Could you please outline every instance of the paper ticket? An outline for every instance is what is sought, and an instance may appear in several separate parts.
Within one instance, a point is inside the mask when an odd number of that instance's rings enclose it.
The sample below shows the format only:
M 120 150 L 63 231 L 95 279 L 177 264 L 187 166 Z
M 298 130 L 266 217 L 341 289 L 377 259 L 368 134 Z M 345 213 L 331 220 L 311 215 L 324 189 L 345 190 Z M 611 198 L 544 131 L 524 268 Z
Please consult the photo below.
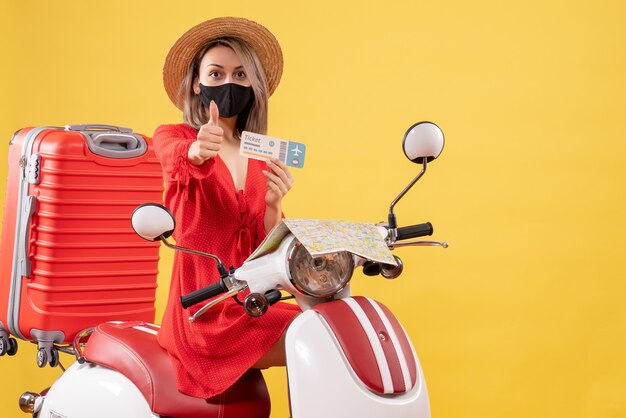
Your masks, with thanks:
M 277 158 L 288 166 L 298 168 L 303 168 L 306 149 L 304 144 L 245 131 L 242 134 L 240 144 L 240 154 L 247 157 L 259 160 L 267 160 L 273 158 Z

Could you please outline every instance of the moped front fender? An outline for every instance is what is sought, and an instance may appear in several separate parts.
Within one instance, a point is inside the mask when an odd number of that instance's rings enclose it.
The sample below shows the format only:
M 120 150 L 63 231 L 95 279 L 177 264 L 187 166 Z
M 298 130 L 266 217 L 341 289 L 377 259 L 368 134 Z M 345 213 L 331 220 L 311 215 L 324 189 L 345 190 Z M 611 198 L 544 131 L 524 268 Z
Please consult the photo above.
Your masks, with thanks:
M 287 331 L 286 340 L 287 367 L 290 395 L 292 418 L 334 417 L 352 416 L 362 418 L 377 418 L 387 416 L 398 418 L 430 418 L 430 409 L 427 388 L 422 369 L 412 344 L 408 343 L 407 356 L 414 361 L 414 378 L 407 391 L 394 389 L 392 385 L 403 386 L 402 382 L 394 378 L 391 384 L 391 393 L 374 390 L 363 381 L 363 371 L 375 378 L 388 372 L 390 370 L 379 370 L 376 364 L 357 364 L 362 358 L 359 353 L 346 355 L 341 340 L 345 344 L 346 335 L 337 335 L 338 331 L 329 324 L 329 320 L 345 321 L 346 310 L 337 305 L 340 309 L 321 314 L 315 310 L 308 310 L 294 320 Z M 371 321 L 361 316 L 359 324 L 377 339 L 382 335 L 388 336 L 389 330 L 380 330 L 382 322 L 377 320 Z M 334 304 L 354 304 L 355 297 L 329 302 Z M 400 329 L 397 333 L 404 332 L 395 318 L 387 318 L 391 313 L 385 309 L 386 315 L 385 321 L 389 324 L 389 320 L 397 323 Z M 366 341 L 356 350 L 374 350 Z M 368 298 L 366 303 L 377 303 Z M 340 314 L 343 318 L 331 318 Z M 388 386 L 389 378 L 384 386 Z

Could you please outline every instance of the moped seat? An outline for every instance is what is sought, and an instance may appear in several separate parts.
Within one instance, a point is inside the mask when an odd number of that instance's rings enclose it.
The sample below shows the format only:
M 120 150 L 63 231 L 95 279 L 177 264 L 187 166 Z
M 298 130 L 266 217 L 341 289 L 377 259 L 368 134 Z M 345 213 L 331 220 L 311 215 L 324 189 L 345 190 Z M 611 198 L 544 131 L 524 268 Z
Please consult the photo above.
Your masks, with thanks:
M 143 395 L 154 413 L 166 417 L 185 418 L 200 417 L 213 418 L 242 417 L 267 418 L 270 414 L 270 399 L 265 382 L 259 370 L 250 370 L 237 382 L 222 394 L 209 399 L 198 398 L 186 395 L 177 390 L 174 371 L 167 353 L 158 343 L 156 336 L 159 326 L 135 321 L 118 323 L 109 322 L 98 325 L 90 337 L 83 354 L 87 361 L 113 369 L 121 373 L 133 382 Z

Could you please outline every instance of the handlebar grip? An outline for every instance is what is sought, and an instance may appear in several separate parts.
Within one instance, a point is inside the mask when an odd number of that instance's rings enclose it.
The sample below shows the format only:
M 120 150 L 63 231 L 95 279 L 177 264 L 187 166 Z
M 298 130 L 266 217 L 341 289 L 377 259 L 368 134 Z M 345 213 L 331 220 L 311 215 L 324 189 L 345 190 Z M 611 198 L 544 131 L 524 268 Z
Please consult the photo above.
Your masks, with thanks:
M 186 309 L 191 306 L 198 303 L 211 298 L 220 294 L 228 291 L 228 289 L 222 280 L 219 281 L 208 286 L 190 293 L 186 295 L 181 296 L 180 300 L 182 306 Z
M 381 267 L 380 263 L 371 261 L 368 261 L 363 264 L 363 269 L 362 267 L 363 274 L 367 275 L 368 276 L 375 276 L 379 275 L 381 271 Z
M 429 222 L 420 224 L 407 226 L 405 227 L 401 227 L 397 229 L 397 240 L 402 240 L 406 239 L 432 235 L 434 230 L 432 224 Z
M 273 289 L 265 293 L 265 297 L 266 297 L 270 306 L 274 305 L 276 302 L 280 301 L 280 300 L 282 296 L 280 292 L 281 291 L 275 290 L 277 289 Z

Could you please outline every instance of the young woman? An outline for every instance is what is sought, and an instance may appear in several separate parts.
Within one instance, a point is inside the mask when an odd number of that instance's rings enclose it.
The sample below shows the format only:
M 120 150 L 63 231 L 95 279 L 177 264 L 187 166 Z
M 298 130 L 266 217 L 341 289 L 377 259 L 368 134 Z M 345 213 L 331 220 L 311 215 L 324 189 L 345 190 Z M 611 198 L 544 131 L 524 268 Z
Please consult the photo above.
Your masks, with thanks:
M 288 168 L 280 161 L 260 161 L 245 158 L 239 154 L 240 135 L 243 130 L 266 134 L 268 98 L 276 89 L 282 73 L 282 52 L 276 39 L 266 28 L 254 22 L 239 18 L 217 18 L 202 23 L 187 31 L 172 47 L 166 59 L 163 71 L 164 85 L 170 99 L 183 113 L 185 123 L 159 126 L 153 136 L 155 149 L 163 168 L 166 183 L 165 204 L 175 215 L 177 226 L 174 238 L 180 245 L 217 255 L 228 266 L 240 266 L 267 234 L 281 219 L 282 200 L 293 184 L 293 178 Z M 220 279 L 213 260 L 178 252 L 175 256 L 169 297 L 158 341 L 168 352 L 175 368 L 179 390 L 193 396 L 208 398 L 224 391 L 249 369 L 285 365 L 283 331 L 299 310 L 295 305 L 277 303 L 261 318 L 250 318 L 232 298 L 218 305 L 191 324 L 188 319 L 199 307 L 182 310 L 179 297 Z

